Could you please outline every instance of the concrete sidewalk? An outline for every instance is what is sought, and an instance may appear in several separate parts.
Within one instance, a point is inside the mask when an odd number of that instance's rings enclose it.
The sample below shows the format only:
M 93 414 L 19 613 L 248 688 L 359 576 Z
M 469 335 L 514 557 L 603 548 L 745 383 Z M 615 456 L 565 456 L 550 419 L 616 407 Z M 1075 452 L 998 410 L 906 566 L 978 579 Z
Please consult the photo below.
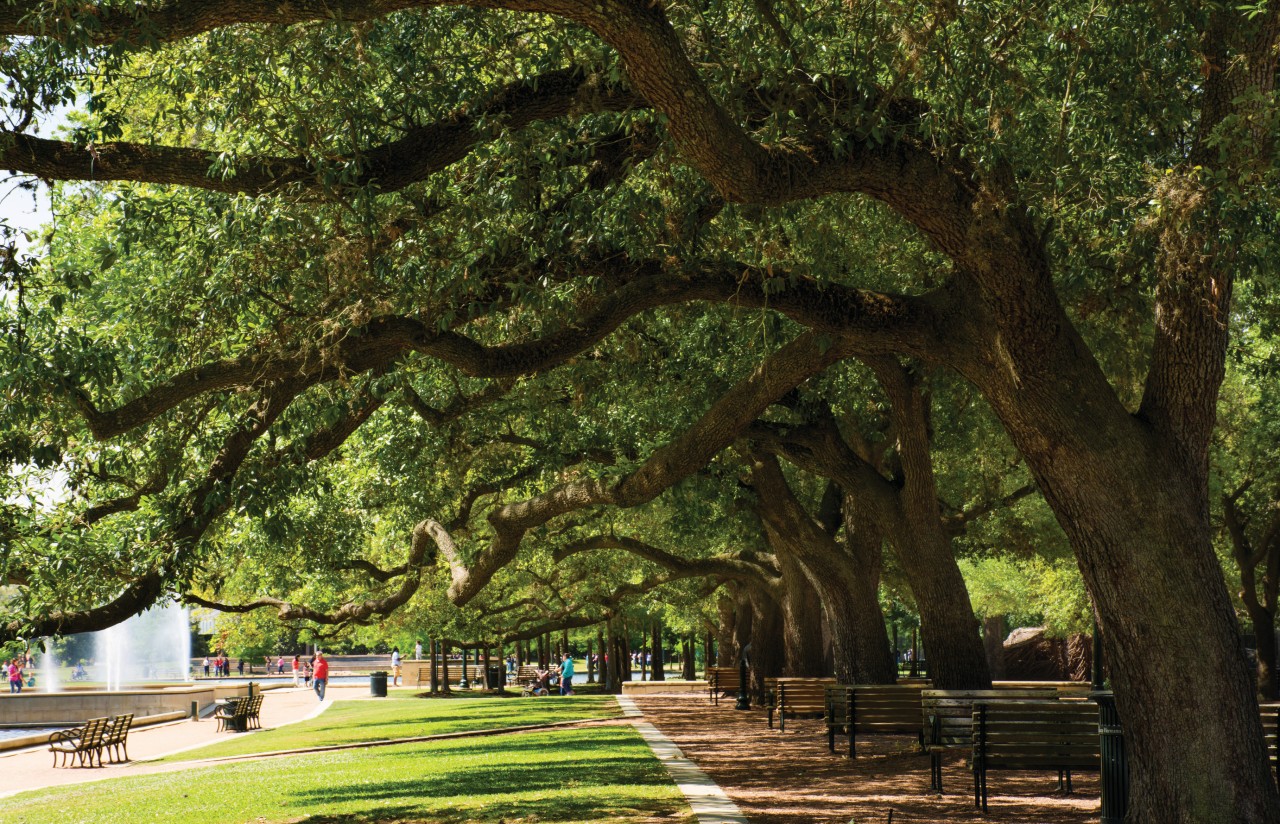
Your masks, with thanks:
M 130 731 L 128 742 L 129 754 L 133 761 L 123 764 L 108 764 L 102 768 L 53 768 L 53 755 L 43 746 L 37 748 L 0 755 L 0 798 L 33 789 L 94 781 L 116 777 L 167 771 L 177 768 L 190 768 L 191 764 L 169 765 L 138 763 L 143 760 L 181 752 L 226 739 L 234 733 L 218 733 L 216 720 L 209 718 L 197 722 L 183 721 Z M 310 688 L 289 688 L 265 691 L 261 715 L 263 730 L 306 719 L 326 709 L 336 700 L 367 698 L 370 690 L 361 686 L 330 686 L 323 703 L 318 702 L 315 694 Z

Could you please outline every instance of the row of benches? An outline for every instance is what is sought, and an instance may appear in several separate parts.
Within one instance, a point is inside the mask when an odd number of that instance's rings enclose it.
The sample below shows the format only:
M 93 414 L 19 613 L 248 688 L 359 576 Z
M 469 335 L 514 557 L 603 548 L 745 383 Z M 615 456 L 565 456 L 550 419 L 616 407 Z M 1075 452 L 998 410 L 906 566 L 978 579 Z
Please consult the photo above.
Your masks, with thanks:
M 922 751 L 930 755 L 931 790 L 942 793 L 942 758 L 947 751 L 962 750 L 971 752 L 975 805 L 987 810 L 987 773 L 998 770 L 1051 770 L 1059 773 L 1059 789 L 1071 792 L 1071 771 L 1097 771 L 1101 763 L 1097 705 L 1087 699 L 1088 685 L 1074 683 L 1012 682 L 998 683 L 999 689 L 978 691 L 932 691 L 920 680 L 892 685 L 851 686 L 835 684 L 834 679 L 766 678 L 770 728 L 776 711 L 780 730 L 785 730 L 786 718 L 804 715 L 823 716 L 826 720 L 829 749 L 834 752 L 836 734 L 847 734 L 849 757 L 856 757 L 857 735 L 898 734 L 915 736 Z M 722 687 L 727 680 L 719 677 L 713 684 Z
M 127 739 L 134 717 L 133 712 L 113 717 L 90 718 L 82 727 L 56 731 L 50 735 L 48 743 L 54 759 L 54 767 L 59 766 L 59 756 L 63 757 L 61 766 L 65 766 L 72 757 L 78 758 L 78 766 L 93 766 L 96 757 L 98 767 L 103 767 L 103 753 L 113 763 L 129 760 L 127 750 Z

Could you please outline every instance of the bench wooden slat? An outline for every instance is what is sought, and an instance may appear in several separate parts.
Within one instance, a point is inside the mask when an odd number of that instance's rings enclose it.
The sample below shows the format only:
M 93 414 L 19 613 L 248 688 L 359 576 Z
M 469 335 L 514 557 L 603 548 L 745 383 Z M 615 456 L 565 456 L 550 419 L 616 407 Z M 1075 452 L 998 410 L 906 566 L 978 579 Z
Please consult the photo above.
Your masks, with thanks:
M 1097 707 L 1091 702 L 1045 700 L 1038 702 L 984 701 L 975 703 L 972 718 L 972 735 L 975 805 L 987 811 L 987 773 L 996 770 L 1014 771 L 1055 770 L 1059 772 L 1059 786 L 1071 792 L 1070 771 L 1098 771 L 1101 763 Z
M 826 711 L 826 688 L 836 683 L 834 678 L 813 678 L 781 677 L 776 680 L 776 700 L 769 705 L 768 718 L 769 729 L 773 727 L 773 711 L 778 710 L 779 730 L 785 732 L 785 719 L 789 713 L 794 717 L 804 714 L 813 715 L 824 715 Z
M 856 734 L 914 734 L 923 742 L 921 734 L 921 697 L 923 685 L 919 683 L 907 684 L 900 683 L 892 685 L 857 685 L 828 688 L 826 696 L 829 751 L 834 752 L 835 735 L 840 730 L 848 735 L 848 754 L 851 759 L 856 757 Z M 854 725 L 848 724 L 851 716 Z

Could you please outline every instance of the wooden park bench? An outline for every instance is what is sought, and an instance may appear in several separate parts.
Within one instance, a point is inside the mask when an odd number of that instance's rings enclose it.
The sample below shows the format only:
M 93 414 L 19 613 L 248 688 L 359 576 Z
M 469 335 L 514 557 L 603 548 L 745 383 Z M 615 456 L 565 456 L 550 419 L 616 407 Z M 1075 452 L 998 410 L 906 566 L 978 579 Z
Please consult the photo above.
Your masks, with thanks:
M 218 733 L 230 729 L 242 732 L 248 730 L 249 714 L 253 699 L 245 696 L 220 705 L 215 712 L 215 717 L 218 722 Z
M 58 767 L 58 756 L 62 754 L 62 766 L 66 766 L 71 756 L 77 756 L 79 766 L 84 767 L 87 759 L 89 767 L 94 766 L 94 759 L 97 758 L 98 766 L 102 766 L 102 757 L 101 753 L 104 738 L 110 719 L 106 717 L 89 719 L 84 726 L 53 732 L 48 739 L 49 746 L 54 758 L 54 766 Z
M 1280 784 L 1280 703 L 1262 703 L 1260 707 L 1260 711 L 1268 762 L 1275 780 Z
M 714 704 L 718 705 L 719 698 L 723 694 L 735 694 L 741 689 L 740 667 L 718 667 L 712 666 L 706 668 L 705 676 L 708 684 L 709 692 L 709 700 Z
M 1099 709 L 1093 701 L 1048 700 L 975 702 L 972 717 L 972 736 L 975 803 L 985 814 L 988 810 L 987 773 L 998 770 L 1013 771 L 1058 771 L 1058 789 L 1071 794 L 1071 771 L 1100 771 Z
M 835 753 L 835 737 L 838 731 L 848 735 L 848 757 L 856 758 L 855 742 L 857 734 L 868 735 L 910 734 L 916 736 L 923 748 L 924 740 L 922 729 L 922 685 L 916 684 L 828 686 L 825 691 L 829 750 Z
M 254 729 L 261 729 L 260 713 L 263 701 L 263 695 L 259 693 L 248 699 L 249 704 L 246 710 L 246 718 L 248 727 Z
M 1004 701 L 1057 700 L 1057 691 L 1051 687 L 1030 689 L 969 690 L 923 690 L 921 696 L 923 735 L 926 750 L 930 756 L 931 779 L 929 788 L 938 794 L 942 794 L 942 758 L 947 751 L 956 750 L 971 752 L 973 708 L 978 701 L 990 704 Z
M 108 759 L 114 763 L 118 763 L 129 760 L 127 752 L 127 739 L 134 717 L 133 713 L 115 716 L 109 723 L 103 737 L 102 746 L 102 751 L 106 752 Z
M 1092 690 L 1092 686 L 1089 682 L 1075 681 L 1041 681 L 1019 680 L 1002 680 L 993 682 L 993 689 L 1035 689 L 1052 688 L 1056 690 L 1060 698 L 1087 698 Z
M 768 727 L 773 729 L 773 716 L 776 709 L 779 721 L 779 731 L 785 732 L 785 720 L 788 714 L 797 717 L 804 715 L 821 716 L 826 713 L 826 687 L 835 685 L 834 678 L 807 678 L 781 677 L 776 679 L 773 689 L 774 700 L 768 704 Z

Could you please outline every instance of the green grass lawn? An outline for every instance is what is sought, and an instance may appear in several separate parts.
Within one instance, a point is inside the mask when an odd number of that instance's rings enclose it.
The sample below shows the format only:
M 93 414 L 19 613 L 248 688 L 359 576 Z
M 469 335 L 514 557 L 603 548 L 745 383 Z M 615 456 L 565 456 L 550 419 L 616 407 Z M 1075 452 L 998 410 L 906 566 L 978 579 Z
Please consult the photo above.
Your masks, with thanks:
M 692 816 L 680 793 L 635 731 L 627 725 L 401 745 L 253 761 L 124 778 L 25 793 L 4 800 L 4 824 L 125 824 L 180 821 L 184 824 L 241 824 L 245 822 L 304 822 L 308 824 L 438 822 L 442 824 L 490 824 L 523 822 L 692 822 Z
M 564 721 L 617 717 L 621 712 L 612 696 L 584 696 L 580 697 L 423 699 L 399 696 L 393 692 L 390 698 L 339 701 L 318 717 L 276 729 L 246 735 L 229 733 L 227 740 L 170 757 L 168 761 L 187 760 L 388 739 L 408 738 L 452 732 L 480 730 Z

